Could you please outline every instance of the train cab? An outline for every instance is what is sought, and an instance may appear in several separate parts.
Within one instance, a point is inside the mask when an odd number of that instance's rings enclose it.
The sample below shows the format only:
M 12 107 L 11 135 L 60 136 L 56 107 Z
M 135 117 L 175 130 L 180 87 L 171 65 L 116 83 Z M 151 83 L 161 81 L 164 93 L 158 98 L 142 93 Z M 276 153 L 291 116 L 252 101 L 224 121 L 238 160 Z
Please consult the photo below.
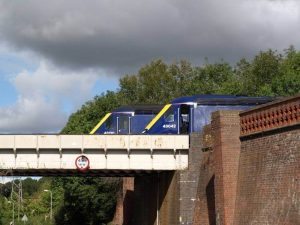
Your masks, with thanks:
M 175 98 L 170 104 L 165 105 L 153 120 L 148 124 L 143 132 L 145 134 L 188 134 L 194 132 L 200 132 L 204 126 L 210 123 L 212 112 L 220 110 L 245 110 L 260 104 L 263 104 L 275 100 L 271 97 L 248 97 L 242 96 L 220 95 L 195 95 L 195 96 Z
M 148 123 L 159 113 L 163 106 L 159 105 L 131 105 L 127 106 L 123 106 L 116 109 L 111 112 L 106 114 L 99 122 L 89 134 L 140 134 L 145 128 Z

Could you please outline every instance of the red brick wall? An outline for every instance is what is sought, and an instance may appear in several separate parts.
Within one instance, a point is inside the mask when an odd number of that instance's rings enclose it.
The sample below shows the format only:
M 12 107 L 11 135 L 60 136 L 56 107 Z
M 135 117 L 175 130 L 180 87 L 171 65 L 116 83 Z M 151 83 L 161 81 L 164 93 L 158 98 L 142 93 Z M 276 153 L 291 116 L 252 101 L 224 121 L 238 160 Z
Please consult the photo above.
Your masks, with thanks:
M 278 224 L 293 225 L 300 224 L 300 96 L 297 96 L 241 113 L 241 149 L 238 184 L 235 219 L 234 225 L 252 224 Z
M 217 224 L 221 224 L 228 225 L 233 223 L 235 204 L 237 182 L 238 170 L 240 147 L 239 132 L 240 128 L 239 120 L 240 120 L 238 111 L 220 111 L 212 113 L 212 133 L 214 142 L 213 145 L 213 149 L 215 156 L 215 194 L 216 216 L 216 220 Z
M 207 126 L 204 130 L 202 138 L 202 145 L 199 151 L 201 155 L 199 163 L 200 171 L 198 175 L 199 177 L 197 193 L 195 209 L 193 221 L 193 224 L 202 224 L 206 225 L 207 224 L 212 225 L 216 224 L 215 205 L 214 181 L 214 155 L 212 149 L 212 143 L 205 144 L 211 137 L 211 128 Z
M 206 224 L 211 225 L 220 224 L 229 225 L 233 224 L 234 214 L 236 193 L 240 144 L 239 136 L 240 132 L 240 124 L 239 111 L 219 111 L 212 114 L 211 128 L 207 127 L 204 131 L 202 139 L 202 150 L 203 150 L 200 162 L 199 161 L 200 170 L 196 205 L 195 209 L 194 224 Z M 207 137 L 211 137 L 212 141 L 211 145 L 211 149 L 204 144 Z
M 236 214 L 235 225 L 250 224 L 279 224 L 292 225 L 300 224 L 300 130 L 298 126 L 298 129 L 292 130 L 283 130 L 270 134 L 264 134 L 247 139 L 242 139 L 239 177 L 238 194 L 236 205 Z
M 126 177 L 122 179 L 122 186 L 123 186 L 119 193 L 117 199 L 117 203 L 114 218 L 112 222 L 112 224 L 117 225 L 129 225 L 133 207 L 133 202 L 134 182 L 134 177 Z

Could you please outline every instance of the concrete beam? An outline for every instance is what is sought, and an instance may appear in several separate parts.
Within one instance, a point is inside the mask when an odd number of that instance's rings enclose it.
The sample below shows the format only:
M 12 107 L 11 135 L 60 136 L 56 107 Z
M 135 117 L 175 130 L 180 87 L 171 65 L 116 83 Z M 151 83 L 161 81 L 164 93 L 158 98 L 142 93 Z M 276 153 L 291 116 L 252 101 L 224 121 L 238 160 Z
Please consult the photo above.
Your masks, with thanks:
M 36 172 L 41 175 L 45 175 L 42 171 L 58 171 L 63 172 L 63 170 L 76 170 L 75 160 L 82 155 L 86 156 L 90 161 L 89 172 L 98 172 L 102 170 L 121 171 L 143 171 L 180 170 L 188 168 L 188 160 L 189 138 L 187 135 L 0 135 L 0 170 L 6 170 L 10 169 L 26 173 L 27 170 L 32 173 Z

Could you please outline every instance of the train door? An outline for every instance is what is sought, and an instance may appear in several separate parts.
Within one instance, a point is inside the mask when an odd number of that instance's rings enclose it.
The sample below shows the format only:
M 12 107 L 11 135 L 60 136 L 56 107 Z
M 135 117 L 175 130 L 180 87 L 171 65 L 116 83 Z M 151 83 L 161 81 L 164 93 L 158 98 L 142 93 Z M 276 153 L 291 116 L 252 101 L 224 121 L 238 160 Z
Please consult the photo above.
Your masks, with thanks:
M 191 124 L 190 123 L 190 105 L 182 104 L 181 106 L 180 104 L 179 117 L 179 126 L 180 134 L 187 134 L 189 133 Z
M 122 115 L 119 115 L 117 118 L 117 134 L 130 134 L 130 128 L 129 130 L 130 124 L 130 116 L 126 114 Z

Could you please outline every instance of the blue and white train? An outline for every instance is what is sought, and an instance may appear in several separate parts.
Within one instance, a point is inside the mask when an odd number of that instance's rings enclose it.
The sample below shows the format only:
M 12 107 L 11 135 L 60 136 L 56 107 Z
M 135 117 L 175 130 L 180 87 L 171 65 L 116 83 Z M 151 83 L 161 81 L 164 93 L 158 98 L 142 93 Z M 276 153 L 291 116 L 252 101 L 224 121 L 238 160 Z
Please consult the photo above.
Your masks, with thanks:
M 220 110 L 245 110 L 254 107 L 258 105 L 267 103 L 275 99 L 271 97 L 250 97 L 226 95 L 195 95 L 193 96 L 176 98 L 171 103 L 164 106 L 154 105 L 149 105 L 127 106 L 121 107 L 111 112 L 106 114 L 103 118 L 91 132 L 91 134 L 163 134 L 188 134 L 194 132 L 200 132 L 204 126 L 210 123 L 212 112 Z

